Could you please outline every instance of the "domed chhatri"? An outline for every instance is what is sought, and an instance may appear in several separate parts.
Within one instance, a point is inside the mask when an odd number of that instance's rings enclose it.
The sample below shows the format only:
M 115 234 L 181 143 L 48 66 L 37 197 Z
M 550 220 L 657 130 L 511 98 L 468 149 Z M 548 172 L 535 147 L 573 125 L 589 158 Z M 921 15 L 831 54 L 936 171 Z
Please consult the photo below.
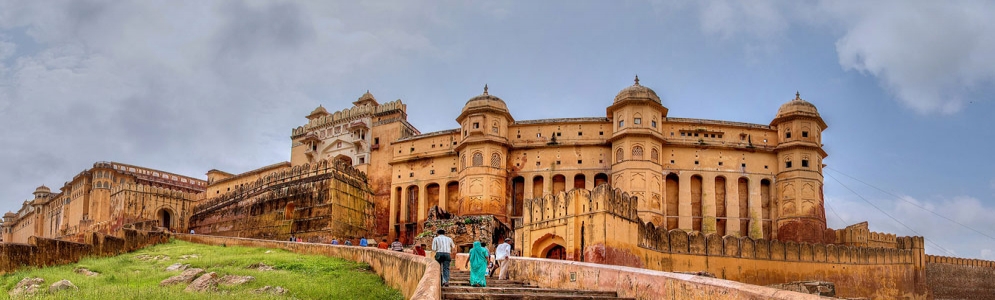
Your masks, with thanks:
M 621 90 L 615 98 L 613 103 L 617 103 L 624 100 L 650 100 L 654 101 L 658 103 L 662 103 L 661 100 L 653 90 L 647 87 L 640 85 L 638 75 L 634 78 L 634 84 Z
M 310 113 L 310 114 L 306 116 L 307 119 L 312 120 L 328 115 L 329 115 L 328 111 L 322 106 L 320 105 L 315 109 Z
M 488 86 L 485 84 L 483 93 L 472 98 L 467 101 L 462 111 L 466 112 L 470 110 L 484 108 L 488 108 L 500 110 L 506 112 L 508 111 L 506 103 L 503 100 L 496 96 L 489 94 L 488 90 Z
M 817 108 L 811 103 L 800 98 L 800 93 L 796 91 L 796 97 L 780 106 L 775 118 L 775 120 L 794 115 L 798 115 L 814 117 L 818 117 L 819 115 Z
M 44 185 L 42 185 L 37 188 L 36 189 L 34 193 L 47 193 L 45 194 L 51 193 L 51 189 Z

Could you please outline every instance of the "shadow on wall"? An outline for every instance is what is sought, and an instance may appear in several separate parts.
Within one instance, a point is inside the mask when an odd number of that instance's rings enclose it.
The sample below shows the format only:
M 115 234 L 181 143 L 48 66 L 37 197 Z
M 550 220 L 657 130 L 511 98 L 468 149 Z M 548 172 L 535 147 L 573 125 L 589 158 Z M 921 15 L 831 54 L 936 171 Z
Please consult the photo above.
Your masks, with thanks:
M 13 272 L 23 267 L 44 267 L 78 262 L 82 257 L 103 256 L 112 256 L 133 251 L 151 245 L 168 242 L 169 234 L 162 232 L 153 232 L 128 229 L 122 229 L 122 238 L 94 232 L 85 238 L 86 243 L 80 243 L 37 237 L 30 237 L 27 244 L 0 243 L 0 253 L 4 254 L 0 259 L 0 273 L 5 274 Z

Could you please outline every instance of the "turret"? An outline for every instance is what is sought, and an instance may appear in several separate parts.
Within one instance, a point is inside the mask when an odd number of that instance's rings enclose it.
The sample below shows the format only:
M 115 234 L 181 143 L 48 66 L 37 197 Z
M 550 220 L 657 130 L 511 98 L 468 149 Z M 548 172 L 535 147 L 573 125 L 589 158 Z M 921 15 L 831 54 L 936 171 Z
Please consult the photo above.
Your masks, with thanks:
M 508 127 L 514 120 L 510 114 L 504 101 L 497 97 L 489 94 L 486 84 L 483 93 L 468 100 L 461 113 L 455 120 L 461 125 L 461 138 L 456 150 L 460 158 L 460 189 L 461 205 L 455 212 L 462 215 L 493 215 L 507 223 L 507 201 L 506 192 L 507 173 L 506 166 L 509 143 L 507 137 Z
M 611 167 L 612 185 L 625 191 L 638 199 L 639 217 L 646 221 L 659 225 L 665 223 L 662 191 L 658 188 L 662 183 L 663 168 L 660 159 L 665 139 L 662 133 L 662 120 L 667 116 L 668 110 L 663 104 L 653 89 L 640 85 L 638 75 L 634 80 L 634 84 L 621 90 L 615 98 L 612 105 L 607 108 L 607 116 L 612 125 L 613 130 L 609 141 L 612 147 Z M 690 220 L 686 220 L 686 229 L 691 230 Z
M 827 127 L 814 105 L 800 98 L 800 94 L 796 93 L 796 98 L 782 105 L 770 125 L 776 128 L 779 136 L 775 150 L 779 163 L 777 170 L 776 181 L 778 199 L 777 203 L 776 236 L 778 240 L 790 240 L 799 242 L 822 243 L 826 227 L 825 208 L 824 209 L 822 162 L 828 154 L 822 149 L 821 138 L 822 133 Z

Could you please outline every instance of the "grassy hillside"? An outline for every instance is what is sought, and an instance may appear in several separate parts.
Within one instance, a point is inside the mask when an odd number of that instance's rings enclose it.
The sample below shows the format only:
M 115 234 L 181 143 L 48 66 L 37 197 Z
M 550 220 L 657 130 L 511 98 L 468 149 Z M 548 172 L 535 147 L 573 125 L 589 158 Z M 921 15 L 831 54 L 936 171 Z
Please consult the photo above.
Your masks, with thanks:
M 220 298 L 231 299 L 404 299 L 400 292 L 385 285 L 382 279 L 370 270 L 367 265 L 325 256 L 302 255 L 278 249 L 210 246 L 179 241 L 174 241 L 114 257 L 84 259 L 76 264 L 37 269 L 27 269 L 0 277 L 0 298 L 5 298 L 10 290 L 22 279 L 28 277 L 39 277 L 45 280 L 36 299 L 216 299 Z M 186 284 L 160 287 L 159 282 L 183 271 L 165 271 L 167 267 L 176 263 L 190 264 L 190 268 L 201 268 L 208 272 L 215 272 L 220 276 L 229 275 L 247 275 L 256 277 L 254 281 L 240 286 L 218 286 L 218 292 L 185 292 Z M 49 285 L 65 278 L 79 287 L 78 291 L 67 290 L 52 294 L 47 293 Z M 265 286 L 282 287 L 289 291 L 283 295 L 273 295 L 254 291 Z M 262 263 L 275 267 L 271 272 L 246 268 L 255 263 Z M 85 268 L 101 274 L 96 276 L 87 276 L 73 272 L 78 268 Z

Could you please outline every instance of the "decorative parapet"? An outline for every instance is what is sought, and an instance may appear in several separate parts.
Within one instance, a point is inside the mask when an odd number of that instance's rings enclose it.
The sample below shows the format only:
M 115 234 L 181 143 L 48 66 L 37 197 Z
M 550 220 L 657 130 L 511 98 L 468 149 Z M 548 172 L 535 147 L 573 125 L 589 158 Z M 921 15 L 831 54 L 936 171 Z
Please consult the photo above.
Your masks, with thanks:
M 314 181 L 329 177 L 333 177 L 348 184 L 369 191 L 366 174 L 354 168 L 347 163 L 337 160 L 323 160 L 313 164 L 306 164 L 293 167 L 287 171 L 275 172 L 246 185 L 235 188 L 231 191 L 205 201 L 195 207 L 193 217 L 214 211 L 244 199 L 261 194 L 267 191 L 272 191 L 271 197 L 279 197 L 296 191 L 289 188 L 284 188 L 296 183 Z
M 978 267 L 991 268 L 995 268 L 995 261 L 989 261 L 985 260 L 951 257 L 930 255 L 926 255 L 926 263 L 948 264 L 964 266 Z
M 618 189 L 614 189 L 608 184 L 604 184 L 597 187 L 592 191 L 584 189 L 575 189 L 568 192 L 562 192 L 556 195 L 547 194 L 540 198 L 524 200 L 523 217 L 523 226 L 530 226 L 534 229 L 557 225 L 565 221 L 566 217 L 582 214 L 598 212 L 605 212 L 633 222 L 639 222 L 637 211 L 637 197 L 632 197 Z
M 643 248 L 659 252 L 669 253 L 743 258 L 782 261 L 815 262 L 873 265 L 890 264 L 915 264 L 916 249 L 911 246 L 913 237 L 903 237 L 911 247 L 903 248 L 852 247 L 844 245 L 797 243 L 793 241 L 754 239 L 749 237 L 721 236 L 713 234 L 703 235 L 699 232 L 686 232 L 680 229 L 668 230 L 664 228 L 657 228 L 652 224 L 640 224 L 638 245 Z
M 398 100 L 381 104 L 377 106 L 372 106 L 364 105 L 347 108 L 317 119 L 303 126 L 296 127 L 292 131 L 291 137 L 296 138 L 301 136 L 314 129 L 328 126 L 334 124 L 348 122 L 360 118 L 372 115 L 382 114 L 397 111 L 404 112 L 406 108 L 399 98 Z

